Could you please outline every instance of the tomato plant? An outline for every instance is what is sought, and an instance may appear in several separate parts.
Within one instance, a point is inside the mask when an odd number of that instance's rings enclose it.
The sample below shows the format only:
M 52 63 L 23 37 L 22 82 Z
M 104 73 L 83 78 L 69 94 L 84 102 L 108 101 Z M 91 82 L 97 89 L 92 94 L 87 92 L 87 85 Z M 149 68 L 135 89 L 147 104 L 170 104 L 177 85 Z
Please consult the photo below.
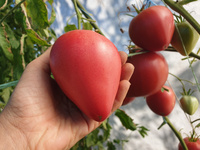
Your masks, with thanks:
M 170 88 L 166 86 L 162 86 L 165 88 L 158 91 L 158 92 L 152 95 L 146 97 L 146 102 L 150 109 L 155 113 L 162 116 L 167 116 L 171 113 L 174 108 L 176 102 L 175 95 L 174 91 Z
M 159 90 L 165 83 L 167 79 L 168 75 L 168 65 L 165 59 L 162 55 L 162 54 L 154 52 L 143 52 L 145 53 L 135 55 L 130 57 L 129 56 L 128 62 L 134 65 L 135 69 L 133 74 L 130 80 L 131 84 L 127 96 L 130 97 L 134 97 L 147 96 L 153 94 Z
M 135 17 L 132 20 L 129 26 L 129 35 L 131 40 L 138 46 L 146 50 L 153 51 L 159 51 L 163 50 L 168 47 L 171 41 L 171 39 L 173 35 L 175 26 L 174 25 L 174 20 L 172 12 L 166 7 L 162 6 L 153 6 L 146 9 L 141 12 Z
M 198 138 L 194 139 L 188 138 L 190 137 L 185 137 L 184 140 L 188 148 L 188 150 L 200 150 L 200 140 Z M 180 143 L 179 142 L 178 149 L 179 150 L 184 150 L 182 147 Z
M 55 6 L 53 0 L 48 1 L 38 0 L 2 0 L 0 3 L 0 54 L 0 69 L 1 73 L 0 78 L 0 111 L 2 111 L 7 103 L 27 64 L 40 55 L 57 39 L 56 34 L 51 26 L 55 19 L 56 13 L 53 6 Z M 173 21 L 169 21 L 172 15 L 166 7 L 160 6 L 154 6 L 143 11 L 136 17 L 134 17 L 129 27 L 129 33 L 130 37 L 135 44 L 135 48 L 139 51 L 141 50 L 156 51 L 165 49 L 169 44 L 169 40 L 173 32 Z M 87 63 L 90 65 L 98 60 L 102 60 L 106 57 L 105 61 L 108 62 L 108 59 L 112 60 L 113 59 L 106 56 L 100 57 L 95 56 L 90 52 L 95 50 L 93 41 L 96 38 L 88 36 L 87 38 L 87 42 L 82 42 L 76 41 L 75 48 L 81 48 L 89 49 L 81 53 L 75 49 L 74 56 L 77 56 L 73 59 L 71 55 L 61 59 L 70 64 L 59 65 L 56 69 L 61 69 L 65 71 L 64 65 L 69 67 L 74 66 L 72 70 L 76 71 L 78 70 L 82 71 L 79 75 L 82 79 L 69 81 L 71 87 L 75 87 L 80 80 L 87 84 L 80 83 L 82 87 L 77 86 L 80 92 L 81 87 L 83 90 L 78 94 L 95 94 L 96 96 L 91 96 L 87 101 L 81 103 L 87 111 L 94 111 L 93 107 L 94 104 L 91 104 L 91 97 L 96 100 L 97 94 L 102 98 L 100 103 L 95 103 L 95 110 L 103 108 L 103 117 L 99 115 L 95 118 L 102 119 L 110 111 L 106 109 L 104 112 L 104 93 L 100 94 L 103 90 L 92 89 L 92 85 L 91 82 L 93 81 L 101 87 L 106 88 L 107 81 L 102 81 L 104 77 L 96 76 L 96 80 L 94 77 L 90 83 L 83 79 L 87 78 L 88 72 L 92 74 L 95 69 L 98 69 L 98 65 L 89 69 L 83 64 L 73 65 L 83 59 L 88 60 L 85 55 L 92 55 Z M 109 138 L 112 128 L 108 121 L 104 121 L 99 128 L 95 130 L 77 143 L 72 149 L 93 149 L 95 147 L 102 149 L 106 145 L 110 149 L 115 149 L 114 145 L 122 146 L 123 144 L 129 140 L 113 139 Z M 97 32 L 102 34 L 100 29 L 90 15 L 91 13 L 84 8 L 85 4 L 83 5 L 77 0 L 72 0 L 72 3 L 76 3 L 75 7 L 76 16 L 72 10 L 66 12 L 67 14 L 61 13 L 69 20 L 64 30 L 66 32 L 82 27 L 82 29 L 94 30 Z M 138 82 L 138 87 L 144 85 L 142 89 L 138 90 L 142 96 L 147 94 L 147 98 L 150 92 L 156 94 L 152 90 L 156 89 L 161 78 L 161 74 L 164 78 L 162 84 L 166 81 L 166 65 L 160 66 L 160 62 L 156 61 L 157 66 L 155 65 L 149 65 L 149 68 L 135 79 L 139 79 L 145 75 L 147 76 Z M 163 2 L 182 16 L 188 21 L 187 24 L 191 24 L 199 34 L 200 32 L 200 27 L 190 15 L 191 12 L 186 12 L 182 6 L 195 0 L 163 0 Z M 115 114 L 120 120 L 125 128 L 132 130 L 130 131 L 138 130 L 142 136 L 146 135 L 146 129 L 138 124 L 134 123 L 134 119 L 130 118 L 125 112 L 125 110 L 117 110 Z M 198 39 L 193 28 L 189 27 L 190 31 L 187 35 L 182 37 L 188 54 L 191 54 L 190 51 L 195 44 L 194 41 Z M 67 48 L 75 41 L 73 37 L 69 39 L 61 41 L 56 46 L 60 48 L 66 44 L 68 44 Z M 195 123 L 199 121 L 199 118 L 195 119 L 191 118 L 189 120 L 192 126 L 197 125 L 192 129 L 195 134 L 194 129 L 198 128 L 200 125 Z M 140 61 L 135 62 L 135 66 L 139 63 L 145 63 L 140 67 L 144 69 L 149 62 L 145 64 L 147 55 L 143 58 L 140 58 Z M 78 73 L 73 75 L 69 72 L 65 77 L 57 75 L 56 79 L 61 78 L 64 80 L 71 74 L 70 78 L 74 78 L 78 76 Z M 123 105 L 130 103 L 136 96 L 134 96 L 125 98 Z M 195 104 L 189 105 L 189 111 L 183 107 L 188 114 L 193 114 L 193 110 L 196 110 L 192 106 Z M 181 47 L 180 41 L 177 39 L 173 45 L 175 49 L 177 49 L 177 45 Z M 171 122 L 164 116 L 164 123 L 168 123 L 171 128 Z M 117 64 L 113 61 L 108 65 L 111 69 Z M 77 17 L 78 25 L 77 27 L 74 23 L 74 15 Z M 157 67 L 158 66 L 160 74 L 157 73 L 151 74 Z M 132 5 L 127 7 L 132 17 Z M 200 59 L 199 50 L 194 59 Z M 55 52 L 52 56 L 57 58 L 60 53 Z M 115 88 L 112 88 L 109 93 L 111 96 Z M 178 29 L 181 31 L 181 25 L 177 24 Z M 140 8 L 145 8 L 149 6 L 145 4 Z M 68 12 L 72 12 L 72 16 L 68 16 Z M 169 20 L 163 16 L 168 14 Z M 173 130 L 173 132 L 178 133 L 179 130 Z M 82 95 L 76 95 L 82 97 L 78 101 L 83 99 Z M 194 52 L 188 59 L 194 56 Z M 198 82 L 192 85 L 198 86 Z M 184 99 L 184 103 L 188 103 L 188 101 Z M 131 88 L 135 86 L 132 82 Z M 175 62 L 168 62 L 173 65 Z M 180 134 L 177 134 L 180 141 Z M 126 29 L 121 31 L 125 33 Z M 102 52 L 107 53 L 108 48 L 107 50 Z M 154 86 L 150 84 L 155 82 Z M 70 89 L 73 92 L 77 90 Z M 89 87 L 87 92 L 84 91 Z M 110 21 L 106 17 L 106 21 Z M 136 71 L 134 75 L 138 75 Z M 147 1 L 152 2 L 151 0 L 145 0 Z M 70 3 L 70 0 L 65 3 Z M 133 59 L 131 56 L 129 60 Z M 72 61 L 76 63 L 71 64 Z M 195 66 L 190 65 L 191 68 Z M 86 41 L 85 37 L 82 38 Z M 87 46 L 84 45 L 88 42 Z M 109 74 L 108 78 L 111 78 Z M 65 84 L 60 82 L 60 84 Z M 83 87 L 87 85 L 88 87 Z M 195 62 L 199 61 L 191 61 Z
M 59 85 L 65 94 L 88 116 L 93 119 L 98 121 L 102 121 L 106 119 L 110 113 L 112 108 L 115 97 L 117 92 L 120 79 L 121 71 L 121 60 L 117 49 L 112 42 L 105 37 L 93 31 L 89 30 L 74 30 L 64 34 L 60 37 L 57 40 L 54 44 L 50 56 L 50 62 L 51 70 L 56 81 Z
M 198 33 L 187 21 L 182 21 L 184 22 L 180 22 L 176 24 L 176 28 L 175 28 L 171 43 L 172 45 L 181 55 L 186 56 L 186 55 L 185 51 L 186 49 L 187 54 L 189 55 L 191 53 L 195 46 L 199 38 L 199 34 Z M 185 47 L 185 50 L 184 49 Z

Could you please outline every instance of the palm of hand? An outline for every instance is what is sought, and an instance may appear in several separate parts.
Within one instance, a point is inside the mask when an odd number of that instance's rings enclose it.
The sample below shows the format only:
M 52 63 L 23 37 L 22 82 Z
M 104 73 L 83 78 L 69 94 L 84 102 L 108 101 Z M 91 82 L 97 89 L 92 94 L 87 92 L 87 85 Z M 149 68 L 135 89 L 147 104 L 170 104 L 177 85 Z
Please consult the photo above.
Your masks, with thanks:
M 26 140 L 27 142 L 27 146 L 31 149 L 68 149 L 72 147 L 77 141 L 88 134 L 93 130 L 98 127 L 101 123 L 95 121 L 90 119 L 81 112 L 62 92 L 59 88 L 55 81 L 50 77 L 49 56 L 49 50 L 46 53 L 28 65 L 28 66 L 23 74 L 21 79 L 14 92 L 8 105 L 5 109 L 4 114 L 8 110 L 11 115 L 8 117 L 11 123 L 18 128 Z M 113 111 L 122 105 L 122 100 L 126 94 L 129 86 L 128 81 L 132 73 L 133 67 L 129 65 L 124 65 L 122 75 L 122 80 L 120 84 L 118 94 L 117 94 L 115 103 L 113 107 Z M 121 54 L 123 64 L 125 64 L 126 56 Z

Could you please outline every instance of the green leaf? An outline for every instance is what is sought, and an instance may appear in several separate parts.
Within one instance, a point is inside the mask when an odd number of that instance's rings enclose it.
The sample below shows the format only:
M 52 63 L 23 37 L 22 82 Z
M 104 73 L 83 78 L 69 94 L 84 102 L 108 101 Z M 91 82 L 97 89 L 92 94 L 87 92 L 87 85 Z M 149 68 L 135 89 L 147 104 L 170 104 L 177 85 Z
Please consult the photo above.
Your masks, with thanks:
M 147 135 L 148 135 L 147 132 L 148 131 L 150 130 L 146 128 L 147 127 L 141 126 L 139 128 L 138 126 L 138 131 L 143 138 Z
M 26 31 L 28 36 L 32 39 L 31 40 L 38 44 L 42 46 L 50 46 L 50 44 L 49 44 L 43 39 L 32 29 L 27 29 Z
M 86 138 L 86 143 L 87 147 L 89 147 L 93 146 L 97 144 L 98 140 L 99 129 L 98 128 L 89 134 L 88 135 Z
M 43 0 L 26 0 L 26 9 L 28 17 L 30 17 L 32 23 L 34 27 L 34 29 L 43 29 L 49 26 L 48 19 L 48 14 L 47 10 L 46 5 Z
M 107 144 L 108 150 L 116 150 L 116 148 L 114 144 L 112 143 L 114 142 L 107 142 Z
M 200 127 L 200 123 L 198 123 L 195 127 L 195 128 L 199 128 Z
M 93 26 L 88 22 L 83 22 L 85 23 L 82 23 L 84 31 L 85 30 L 92 30 L 93 28 Z
M 107 141 L 110 136 L 110 133 L 112 128 L 110 124 L 109 125 L 108 121 L 103 121 L 106 122 L 102 124 L 103 130 L 103 136 L 102 140 L 103 142 Z
M 19 80 L 24 70 L 23 61 L 23 54 L 20 53 L 20 49 L 18 48 L 19 49 L 14 49 L 13 52 L 14 56 L 13 71 L 13 79 L 15 80 Z
M 15 49 L 19 47 L 20 43 L 16 38 L 15 35 L 14 31 L 12 30 L 8 24 L 4 23 L 6 32 L 7 34 L 8 40 L 9 38 L 9 42 L 11 45 L 11 47 Z
M 178 2 L 178 4 L 183 5 L 185 5 L 195 1 L 198 1 L 196 0 L 182 0 Z
M 77 29 L 75 25 L 73 24 L 67 24 L 67 26 L 65 26 L 64 31 L 67 32 L 74 30 L 76 30 Z
M 14 21 L 18 27 L 20 27 L 24 30 L 26 26 L 25 22 L 26 18 L 21 8 L 17 9 L 16 8 L 14 15 Z M 19 31 L 18 29 L 17 31 Z
M 129 129 L 133 131 L 137 129 L 136 125 L 137 127 L 137 125 L 133 123 L 133 119 L 129 116 L 123 111 L 119 109 L 117 110 L 116 110 L 115 114 L 120 120 L 123 126 L 127 129 Z
M 18 80 L 14 81 L 8 83 L 0 84 L 0 89 L 4 89 L 12 86 L 16 86 L 18 82 Z
M 0 39 L 1 43 L 0 41 L 0 46 L 2 49 L 6 58 L 10 61 L 12 62 L 13 60 L 13 54 L 11 50 L 11 45 L 7 38 L 7 34 L 5 30 L 5 25 L 4 27 L 0 27 Z
M 0 96 L 1 96 L 5 104 L 7 103 L 10 97 L 12 90 L 12 88 L 10 87 L 6 87 L 8 88 L 3 89 L 1 93 L 0 91 Z

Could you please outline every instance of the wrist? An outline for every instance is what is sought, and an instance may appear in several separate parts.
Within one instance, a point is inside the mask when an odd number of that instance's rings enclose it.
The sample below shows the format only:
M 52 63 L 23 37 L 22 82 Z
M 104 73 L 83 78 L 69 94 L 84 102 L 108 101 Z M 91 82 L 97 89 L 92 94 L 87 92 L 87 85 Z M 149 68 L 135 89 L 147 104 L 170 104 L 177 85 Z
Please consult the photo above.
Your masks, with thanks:
M 9 121 L 9 115 L 6 114 L 6 112 L 2 112 L 0 115 L 0 145 L 0 149 L 8 149 L 23 150 L 28 149 L 27 147 L 27 143 L 25 139 L 26 139 L 23 135 L 21 131 L 15 125 L 10 122 Z

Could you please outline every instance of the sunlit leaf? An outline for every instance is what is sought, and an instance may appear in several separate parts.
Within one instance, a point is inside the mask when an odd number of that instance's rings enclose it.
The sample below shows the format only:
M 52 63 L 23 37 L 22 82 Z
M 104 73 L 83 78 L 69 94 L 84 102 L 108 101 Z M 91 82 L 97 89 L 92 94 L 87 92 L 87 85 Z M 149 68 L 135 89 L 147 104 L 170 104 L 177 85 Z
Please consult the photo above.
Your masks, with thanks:
M 34 27 L 34 28 L 38 29 L 42 28 L 43 29 L 49 26 L 48 19 L 48 14 L 47 10 L 46 5 L 43 0 L 26 0 L 26 5 L 27 15 L 29 16 Z
M 67 24 L 67 25 L 64 29 L 65 32 L 70 32 L 68 31 L 76 30 L 76 28 L 77 30 L 76 25 L 72 24 Z
M 25 30 L 27 31 L 27 34 L 31 39 L 32 40 L 36 43 L 42 46 L 50 46 L 50 44 L 49 44 L 37 34 L 34 30 L 30 29 Z
M 83 25 L 83 29 L 86 30 L 92 30 L 93 28 L 93 27 L 89 22 L 85 22 L 81 25 Z
M 129 116 L 123 111 L 119 109 L 117 110 L 116 111 L 115 115 L 119 118 L 123 126 L 127 129 L 129 129 L 133 131 L 137 129 L 136 124 L 134 124 L 133 119 Z

